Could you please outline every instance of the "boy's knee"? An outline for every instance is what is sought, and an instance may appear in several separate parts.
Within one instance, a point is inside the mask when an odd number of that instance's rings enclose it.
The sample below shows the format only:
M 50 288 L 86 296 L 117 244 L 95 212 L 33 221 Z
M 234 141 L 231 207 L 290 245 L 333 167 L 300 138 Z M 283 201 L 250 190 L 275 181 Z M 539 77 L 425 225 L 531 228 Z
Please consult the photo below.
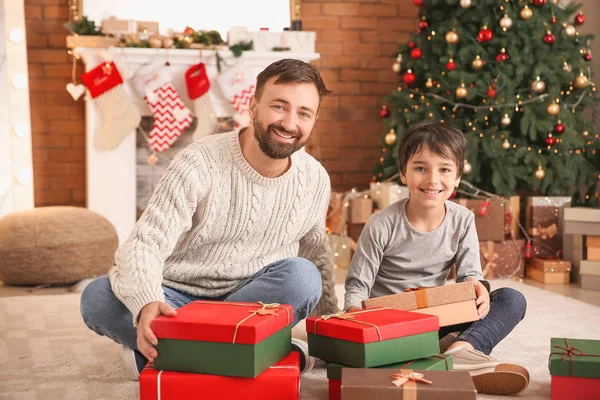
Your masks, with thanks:
M 514 289 L 510 288 L 502 288 L 497 290 L 501 291 L 498 295 L 502 301 L 506 304 L 507 309 L 508 309 L 520 316 L 521 321 L 525 317 L 527 306 L 527 302 L 525 296 L 520 292 Z

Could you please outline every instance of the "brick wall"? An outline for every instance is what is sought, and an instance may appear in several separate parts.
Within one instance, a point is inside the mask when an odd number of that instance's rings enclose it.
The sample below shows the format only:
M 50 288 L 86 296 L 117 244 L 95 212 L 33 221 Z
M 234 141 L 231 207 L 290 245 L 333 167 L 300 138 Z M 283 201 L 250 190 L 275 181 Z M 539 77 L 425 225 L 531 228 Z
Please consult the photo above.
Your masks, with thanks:
M 310 152 L 321 159 L 330 174 L 333 188 L 338 191 L 354 187 L 365 188 L 372 177 L 371 171 L 380 154 L 380 143 L 383 126 L 378 114 L 385 96 L 392 91 L 397 80 L 391 68 L 397 44 L 408 40 L 409 34 L 415 30 L 417 11 L 411 0 L 355 0 L 349 1 L 303 0 L 303 28 L 317 32 L 317 50 L 322 56 L 316 63 L 333 95 L 324 101 L 318 122 L 308 147 Z M 68 0 L 25 0 L 29 69 L 36 206 L 55 205 L 72 205 L 85 206 L 85 114 L 83 101 L 74 102 L 64 88 L 71 80 L 72 59 L 66 52 L 65 37 L 67 32 L 63 25 L 68 19 Z M 84 71 L 79 63 L 77 77 Z
M 35 206 L 60 205 L 85 206 L 85 120 L 84 103 L 81 99 L 75 103 L 64 87 L 71 81 L 72 61 L 66 50 L 65 39 L 67 32 L 63 25 L 68 19 L 68 0 L 24 0 L 28 51 L 32 137 L 34 172 Z M 79 62 L 77 77 L 84 71 Z
M 415 31 L 418 11 L 411 0 L 353 0 L 339 1 L 317 0 L 302 0 L 302 17 L 303 29 L 317 32 L 316 50 L 322 57 L 316 63 L 327 85 L 335 94 L 324 100 L 318 121 L 310 141 L 309 151 L 320 159 L 330 174 L 333 190 L 346 190 L 352 187 L 366 188 L 372 177 L 372 169 L 381 154 L 381 138 L 384 127 L 379 116 L 384 97 L 396 87 L 397 77 L 391 70 L 398 43 L 407 42 L 410 34 Z

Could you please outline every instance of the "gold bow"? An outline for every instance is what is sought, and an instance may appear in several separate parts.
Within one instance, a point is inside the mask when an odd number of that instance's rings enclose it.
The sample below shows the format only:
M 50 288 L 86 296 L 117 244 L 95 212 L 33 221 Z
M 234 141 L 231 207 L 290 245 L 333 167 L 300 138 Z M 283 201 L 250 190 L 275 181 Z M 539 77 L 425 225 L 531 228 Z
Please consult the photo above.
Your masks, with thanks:
M 414 372 L 406 373 L 402 373 L 403 370 L 400 371 L 402 372 L 391 375 L 394 380 L 392 383 L 397 387 L 399 387 L 410 381 L 417 382 L 421 382 L 429 384 L 432 384 L 432 381 L 424 379 L 424 375 L 420 373 Z
M 375 328 L 378 336 L 379 341 L 383 341 L 382 336 L 378 326 L 374 324 L 368 322 L 357 320 L 355 319 L 354 315 L 359 314 L 371 312 L 375 311 L 386 310 L 391 309 L 388 307 L 384 307 L 382 308 L 376 308 L 358 311 L 350 313 L 343 311 L 338 312 L 333 314 L 324 315 L 315 320 L 314 324 L 313 329 L 314 334 L 317 334 L 317 323 L 320 321 L 325 321 L 329 319 L 334 318 L 345 320 L 349 320 L 357 323 L 370 326 Z
M 541 240 L 551 239 L 558 234 L 558 228 L 556 223 L 554 223 L 548 226 L 549 227 L 544 228 L 540 225 L 532 230 L 533 236 L 540 236 Z

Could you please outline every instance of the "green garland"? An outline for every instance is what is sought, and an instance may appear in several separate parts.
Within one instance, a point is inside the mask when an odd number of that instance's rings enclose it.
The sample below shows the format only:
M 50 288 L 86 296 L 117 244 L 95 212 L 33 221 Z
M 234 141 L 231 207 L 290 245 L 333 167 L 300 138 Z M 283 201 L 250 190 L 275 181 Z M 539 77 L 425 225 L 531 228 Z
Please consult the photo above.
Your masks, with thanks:
M 103 32 L 101 32 L 100 28 L 95 25 L 94 21 L 88 20 L 86 16 L 82 16 L 81 20 L 68 23 L 64 23 L 65 28 L 69 30 L 71 33 L 83 36 L 101 36 L 99 35 L 105 36 Z

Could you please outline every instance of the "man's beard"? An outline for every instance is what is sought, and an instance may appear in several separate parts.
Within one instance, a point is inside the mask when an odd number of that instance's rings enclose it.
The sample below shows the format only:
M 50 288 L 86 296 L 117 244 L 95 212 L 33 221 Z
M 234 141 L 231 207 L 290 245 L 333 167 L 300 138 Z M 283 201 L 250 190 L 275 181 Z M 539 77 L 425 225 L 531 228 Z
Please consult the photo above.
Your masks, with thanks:
M 270 158 L 277 159 L 285 159 L 289 157 L 304 146 L 306 142 L 301 142 L 301 134 L 296 131 L 287 131 L 279 124 L 271 124 L 267 127 L 265 129 L 256 117 L 253 122 L 254 131 L 254 135 L 262 152 Z M 291 143 L 282 143 L 272 136 L 277 134 L 272 130 L 274 129 L 287 136 L 293 136 L 295 140 Z

